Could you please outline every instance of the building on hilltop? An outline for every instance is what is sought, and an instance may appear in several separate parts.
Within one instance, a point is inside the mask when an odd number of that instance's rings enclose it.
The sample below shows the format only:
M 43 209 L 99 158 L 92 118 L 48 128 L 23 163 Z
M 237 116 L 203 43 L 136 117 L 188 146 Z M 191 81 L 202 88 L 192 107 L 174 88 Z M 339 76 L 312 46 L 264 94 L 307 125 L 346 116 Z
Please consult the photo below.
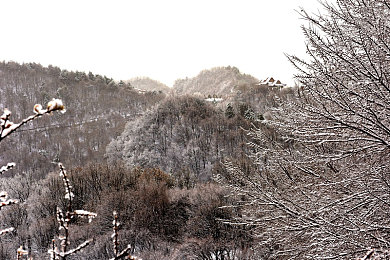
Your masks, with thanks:
M 276 80 L 272 77 L 268 77 L 267 79 L 263 80 L 256 85 L 264 85 L 275 88 L 280 88 L 278 89 L 285 87 L 286 85 L 287 84 L 283 84 L 280 80 Z

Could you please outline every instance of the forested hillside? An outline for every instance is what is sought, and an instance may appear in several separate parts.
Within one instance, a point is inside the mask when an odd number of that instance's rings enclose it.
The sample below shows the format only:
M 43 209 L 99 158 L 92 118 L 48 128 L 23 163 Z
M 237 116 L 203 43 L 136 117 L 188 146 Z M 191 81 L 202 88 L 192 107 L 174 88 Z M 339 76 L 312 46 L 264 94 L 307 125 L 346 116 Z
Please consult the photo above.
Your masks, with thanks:
M 309 24 L 303 27 L 309 61 L 293 55 L 286 56 L 297 70 L 297 86 L 289 87 L 265 84 L 233 67 L 222 67 L 201 71 L 197 77 L 177 80 L 171 92 L 138 90 L 144 85 L 166 88 L 151 79 L 137 79 L 132 82 L 139 87 L 92 73 L 70 72 L 51 66 L 47 68 L 34 64 L 0 63 L 0 70 L 0 139 L 3 151 L 0 155 L 0 173 L 6 173 L 0 181 L 0 259 L 48 259 L 52 260 L 95 259 L 197 259 L 206 260 L 315 259 L 390 259 L 390 25 L 390 4 L 388 0 L 338 0 L 336 4 L 322 2 L 323 12 L 313 16 L 302 9 L 301 16 Z
M 171 88 L 160 82 L 147 77 L 138 77 L 125 81 L 130 84 L 135 88 L 147 91 L 160 91 L 165 93 L 169 93 L 171 92 Z
M 289 236 L 277 229 L 277 223 L 260 231 L 251 217 L 266 219 L 270 213 L 259 215 L 253 205 L 253 196 L 263 199 L 256 183 L 263 185 L 261 189 L 270 193 L 285 188 L 290 197 L 300 198 L 295 194 L 295 186 L 291 184 L 298 175 L 289 167 L 306 152 L 302 146 L 289 139 L 290 134 L 279 121 L 295 113 L 285 109 L 298 105 L 305 96 L 303 88 L 274 88 L 260 84 L 251 76 L 241 75 L 237 68 L 218 68 L 203 72 L 186 83 L 193 92 L 204 91 L 207 85 L 222 97 L 218 102 L 205 95 L 171 95 L 158 91 L 140 91 L 129 83 L 116 82 L 109 78 L 91 73 L 70 72 L 54 67 L 45 68 L 38 64 L 1 63 L 1 104 L 11 110 L 13 120 L 18 121 L 30 114 L 35 103 L 45 104 L 53 97 L 62 99 L 68 111 L 40 118 L 16 132 L 13 136 L 1 142 L 6 152 L 1 156 L 2 163 L 16 162 L 16 170 L 10 170 L 10 177 L 1 179 L 0 188 L 7 191 L 10 197 L 17 199 L 20 203 L 0 212 L 0 224 L 4 227 L 12 226 L 14 230 L 0 239 L 0 258 L 9 259 L 14 256 L 16 247 L 22 246 L 33 259 L 46 259 L 53 238 L 61 234 L 58 209 L 66 210 L 71 188 L 73 208 L 89 210 L 80 212 L 93 212 L 93 222 L 87 223 L 78 218 L 71 222 L 68 242 L 76 245 L 88 240 L 88 246 L 68 259 L 106 259 L 112 257 L 115 251 L 112 247 L 112 215 L 114 210 L 121 222 L 117 246 L 128 249 L 127 253 L 146 259 L 249 259 L 272 258 L 279 249 L 287 247 L 274 240 L 273 235 L 284 239 Z M 62 162 L 69 170 L 69 187 L 62 184 L 64 178 L 57 176 L 54 162 Z M 154 80 L 137 79 L 140 84 L 156 84 Z M 283 160 L 296 156 L 288 162 Z M 272 238 L 263 242 L 266 237 Z
M 62 162 L 69 170 L 74 207 L 87 209 L 98 214 L 96 218 L 89 226 L 79 220 L 71 224 L 80 230 L 68 238 L 72 245 L 89 238 L 90 232 L 94 233 L 94 244 L 77 254 L 83 259 L 105 259 L 111 257 L 113 253 L 104 249 L 111 247 L 112 211 L 117 211 L 122 223 L 122 246 L 131 245 L 131 252 L 146 259 L 179 259 L 235 257 L 247 258 L 255 254 L 252 248 L 254 241 L 250 228 L 235 227 L 222 223 L 217 219 L 232 219 L 239 211 L 219 208 L 234 201 L 226 196 L 227 190 L 212 181 L 212 174 L 225 174 L 224 159 L 232 159 L 250 172 L 253 166 L 248 163 L 246 141 L 247 130 L 261 121 L 264 117 L 249 103 L 256 103 L 242 96 L 238 97 L 233 95 L 222 103 L 217 104 L 189 96 L 168 97 L 159 91 L 141 92 L 128 83 L 121 82 L 117 83 L 108 77 L 80 72 L 68 72 L 52 66 L 45 68 L 38 64 L 22 64 L 2 62 L 0 66 L 1 76 L 1 105 L 11 110 L 13 121 L 19 121 L 32 113 L 32 107 L 37 103 L 45 104 L 53 97 L 62 99 L 67 111 L 40 118 L 32 122 L 2 142 L 4 152 L 1 158 L 3 163 L 16 162 L 16 170 L 10 170 L 10 177 L 1 180 L 0 187 L 21 203 L 1 212 L 0 223 L 5 227 L 11 225 L 15 230 L 1 239 L 0 257 L 6 259 L 12 258 L 16 248 L 22 245 L 34 259 L 45 259 L 52 238 L 59 234 L 56 218 L 56 206 L 66 210 L 66 192 L 53 162 Z M 275 98 L 278 92 L 260 93 L 262 100 Z M 135 82 L 152 83 L 156 81 L 139 79 Z M 102 163 L 106 157 L 109 163 Z
M 242 85 L 258 83 L 259 80 L 250 75 L 244 74 L 240 72 L 238 68 L 229 66 L 227 67 L 216 67 L 208 70 L 204 70 L 199 73 L 196 77 L 176 80 L 173 87 L 174 90 L 177 94 L 182 95 L 188 94 L 191 95 L 197 95 L 202 97 L 210 95 L 211 96 L 227 96 L 232 94 L 236 92 L 236 88 Z
M 133 120 L 163 98 L 163 94 L 149 92 L 141 94 L 134 90 L 130 84 L 118 83 L 107 77 L 91 73 L 87 74 L 82 72 L 71 72 L 50 66 L 46 68 L 38 64 L 19 64 L 12 62 L 1 62 L 0 67 L 0 105 L 2 109 L 7 108 L 12 111 L 14 120 L 17 121 L 32 113 L 32 107 L 37 103 L 45 104 L 54 97 L 62 99 L 67 108 L 67 112 L 63 114 L 54 114 L 50 117 L 42 118 L 33 122 L 18 132 L 11 138 L 2 142 L 2 148 L 8 152 L 1 154 L 0 162 L 15 161 L 18 165 L 18 171 L 38 171 L 43 174 L 48 172 L 48 169 L 53 169 L 49 161 L 61 161 L 70 167 L 84 164 L 90 161 L 99 161 L 103 159 L 106 145 L 115 137 L 121 133 L 125 124 L 129 120 Z
M 246 144 L 246 129 L 250 128 L 252 122 L 257 123 L 244 117 L 248 110 L 247 106 L 243 107 L 241 112 L 224 115 L 224 111 L 205 101 L 194 97 L 184 96 L 186 97 L 169 98 L 136 121 L 131 121 L 127 124 L 123 133 L 115 141 L 111 142 L 107 149 L 107 156 L 110 163 L 119 160 L 124 161 L 128 167 L 140 166 L 147 167 L 159 167 L 174 176 L 191 178 L 191 182 L 202 180 L 210 180 L 212 172 L 224 158 L 234 156 L 237 160 L 240 158 L 245 159 Z

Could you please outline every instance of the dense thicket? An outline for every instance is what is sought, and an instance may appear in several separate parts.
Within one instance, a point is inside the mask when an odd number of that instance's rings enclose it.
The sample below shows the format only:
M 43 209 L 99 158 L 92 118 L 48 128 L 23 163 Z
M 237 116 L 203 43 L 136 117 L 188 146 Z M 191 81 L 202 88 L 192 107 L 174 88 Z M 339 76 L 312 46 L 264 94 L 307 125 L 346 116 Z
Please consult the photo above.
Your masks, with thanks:
M 251 248 L 253 241 L 250 235 L 250 230 L 221 223 L 218 219 L 228 219 L 239 213 L 229 208 L 219 208 L 229 201 L 226 191 L 214 184 L 203 184 L 191 189 L 181 189 L 175 185 L 173 177 L 157 168 L 134 168 L 130 170 L 120 165 L 90 164 L 84 167 L 79 167 L 68 171 L 74 194 L 73 207 L 87 209 L 97 213 L 97 217 L 90 223 L 72 222 L 73 230 L 70 242 L 76 244 L 88 237 L 94 237 L 94 243 L 70 259 L 107 259 L 111 257 L 112 211 L 117 211 L 121 223 L 120 236 L 121 247 L 130 244 L 136 254 L 145 259 L 224 259 L 235 256 L 242 260 L 253 254 Z M 4 179 L 1 186 L 9 189 L 10 195 L 21 200 L 23 204 L 3 212 L 0 219 L 13 225 L 16 230 L 11 236 L 1 238 L 0 259 L 11 259 L 15 254 L 15 249 L 21 245 L 31 250 L 34 259 L 46 259 L 47 250 L 58 229 L 55 215 L 56 206 L 64 207 L 68 203 L 64 197 L 64 187 L 61 179 L 54 173 L 39 181 L 19 175 L 12 179 Z
M 139 166 L 148 167 L 158 167 L 171 174 L 179 181 L 189 185 L 195 181 L 202 180 L 209 180 L 213 171 L 221 170 L 219 163 L 228 158 L 234 157 L 238 161 L 246 161 L 246 129 L 250 128 L 252 124 L 257 124 L 261 117 L 246 103 L 232 104 L 226 112 L 214 105 L 197 98 L 186 96 L 167 99 L 154 109 L 136 121 L 132 121 L 127 124 L 123 133 L 107 147 L 107 155 L 109 162 L 122 161 L 129 167 Z

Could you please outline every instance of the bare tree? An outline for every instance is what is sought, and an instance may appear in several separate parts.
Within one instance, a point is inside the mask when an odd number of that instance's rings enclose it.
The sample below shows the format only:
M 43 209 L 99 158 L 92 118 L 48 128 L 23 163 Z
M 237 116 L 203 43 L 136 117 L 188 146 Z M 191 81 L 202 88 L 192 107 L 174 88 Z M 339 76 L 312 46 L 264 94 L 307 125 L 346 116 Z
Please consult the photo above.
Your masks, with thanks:
M 97 216 L 95 213 L 84 210 L 73 210 L 73 204 L 74 196 L 73 189 L 66 171 L 63 165 L 59 162 L 60 173 L 65 191 L 66 207 L 65 212 L 59 207 L 57 207 L 57 218 L 59 230 L 58 235 L 59 246 L 57 246 L 56 240 L 52 239 L 52 247 L 48 251 L 50 259 L 67 259 L 87 246 L 94 240 L 88 239 L 81 243 L 76 247 L 72 249 L 69 249 L 71 235 L 70 228 L 71 224 L 77 217 L 82 218 L 86 218 L 90 221 Z M 47 108 L 43 109 L 42 105 L 38 104 L 34 105 L 34 115 L 28 117 L 24 119 L 19 123 L 14 123 L 10 120 L 11 112 L 7 109 L 5 109 L 3 114 L 0 118 L 0 142 L 5 138 L 17 130 L 25 124 L 43 115 L 48 114 L 58 110 L 64 112 L 65 112 L 65 108 L 61 100 L 57 99 L 54 99 L 47 104 Z M 137 257 L 129 255 L 131 247 L 127 246 L 123 251 L 119 252 L 118 249 L 119 244 L 118 239 L 118 232 L 119 224 L 117 221 L 117 216 L 114 212 L 114 231 L 113 238 L 115 259 L 120 259 L 127 257 L 130 259 L 138 259 Z M 0 194 L 0 210 L 4 207 L 19 203 L 19 201 L 15 199 L 8 199 L 8 194 L 3 190 Z M 29 260 L 29 252 L 21 246 L 17 249 L 17 259 L 25 259 L 26 256 Z M 15 163 L 7 163 L 6 165 L 0 168 L 0 174 L 1 174 L 15 167 Z M 12 232 L 14 228 L 11 227 L 0 230 L 0 235 Z
M 307 52 L 311 60 L 306 61 L 294 56 L 287 56 L 299 71 L 297 77 L 301 86 L 296 90 L 297 98 L 283 104 L 273 112 L 272 119 L 263 121 L 263 126 L 251 132 L 252 157 L 259 169 L 258 173 L 246 174 L 233 164 L 227 163 L 230 174 L 229 178 L 220 179 L 229 185 L 240 199 L 238 206 L 242 206 L 247 210 L 234 224 L 255 225 L 263 243 L 259 247 L 267 257 L 310 258 L 347 258 L 363 256 L 372 249 L 381 250 L 390 246 L 389 228 L 390 190 L 389 168 L 390 156 L 390 2 L 386 0 L 338 0 L 335 5 L 323 2 L 324 13 L 313 16 L 302 10 L 301 15 L 309 24 L 302 29 L 306 37 Z
M 5 138 L 13 133 L 21 127 L 31 121 L 43 115 L 51 113 L 58 110 L 64 112 L 65 112 L 65 108 L 61 100 L 57 99 L 54 99 L 47 103 L 47 108 L 43 109 L 42 105 L 38 104 L 34 105 L 34 114 L 24 119 L 18 123 L 13 123 L 10 118 L 11 118 L 11 111 L 5 108 L 3 114 L 0 118 L 0 142 Z M 13 199 L 8 199 L 8 195 L 6 191 L 0 191 L 0 209 L 10 205 L 19 203 L 19 200 Z M 13 168 L 16 164 L 12 162 L 0 168 L 0 174 L 1 174 Z M 28 255 L 28 252 L 21 247 L 17 251 L 17 259 L 22 259 L 24 255 Z M 14 231 L 14 227 L 11 227 L 0 230 L 0 235 L 2 235 Z
M 120 224 L 118 221 L 118 216 L 116 211 L 114 211 L 113 214 L 113 232 L 112 236 L 114 253 L 115 257 L 110 259 L 111 260 L 117 260 L 122 259 L 126 257 L 129 259 L 136 260 L 138 259 L 141 260 L 141 259 L 135 256 L 130 255 L 131 249 L 132 249 L 131 245 L 127 245 L 127 247 L 121 251 L 119 251 L 119 246 L 118 233 Z
M 54 238 L 52 242 L 52 247 L 49 251 L 50 259 L 54 260 L 58 259 L 65 260 L 70 256 L 81 250 L 87 246 L 93 241 L 90 239 L 86 240 L 73 249 L 68 249 L 70 242 L 70 226 L 71 222 L 75 217 L 88 218 L 90 221 L 98 215 L 95 213 L 83 210 L 73 210 L 73 201 L 74 195 L 72 189 L 73 189 L 68 177 L 67 173 L 65 169 L 61 163 L 59 163 L 60 172 L 65 190 L 65 198 L 67 201 L 67 206 L 65 214 L 58 206 L 57 208 L 57 219 L 59 227 L 59 234 L 58 239 L 60 242 L 60 248 L 57 247 Z
M 54 99 L 47 104 L 47 109 L 43 109 L 42 105 L 38 104 L 34 105 L 34 114 L 24 119 L 18 123 L 13 123 L 10 119 L 11 115 L 11 111 L 5 108 L 3 114 L 0 118 L 0 142 L 5 138 L 27 123 L 43 115 L 51 113 L 54 111 L 59 110 L 64 112 L 65 108 L 61 100 L 57 99 Z M 18 200 L 8 199 L 8 194 L 3 190 L 0 194 L 0 208 L 10 205 L 18 203 Z M 15 163 L 11 162 L 13 163 L 8 163 L 0 168 L 0 174 L 1 174 L 15 167 Z M 13 227 L 0 230 L 0 234 L 4 234 L 13 231 Z

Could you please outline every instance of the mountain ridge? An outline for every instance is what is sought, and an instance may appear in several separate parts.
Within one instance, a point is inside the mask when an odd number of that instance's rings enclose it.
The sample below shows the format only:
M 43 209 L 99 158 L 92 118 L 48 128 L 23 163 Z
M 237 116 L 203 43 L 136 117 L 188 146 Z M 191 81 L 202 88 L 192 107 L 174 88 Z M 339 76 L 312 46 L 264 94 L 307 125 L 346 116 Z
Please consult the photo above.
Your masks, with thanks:
M 259 82 L 258 79 L 248 74 L 241 73 L 237 67 L 227 66 L 225 67 L 216 67 L 209 69 L 203 70 L 196 76 L 191 78 L 179 79 L 175 81 L 173 88 L 174 92 L 179 95 L 183 95 L 212 96 L 227 96 L 232 94 L 236 92 L 238 86 L 254 84 Z

